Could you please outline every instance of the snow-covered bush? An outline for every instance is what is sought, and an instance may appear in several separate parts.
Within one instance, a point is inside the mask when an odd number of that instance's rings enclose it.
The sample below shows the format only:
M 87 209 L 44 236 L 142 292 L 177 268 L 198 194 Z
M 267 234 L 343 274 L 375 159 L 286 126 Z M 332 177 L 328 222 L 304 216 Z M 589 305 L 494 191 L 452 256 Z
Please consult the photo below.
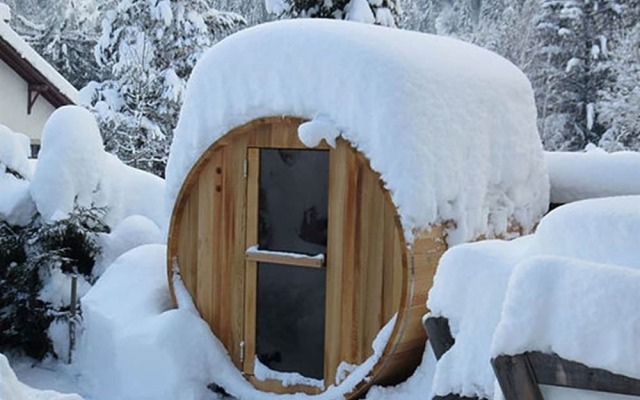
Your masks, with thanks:
M 101 250 L 96 241 L 97 233 L 105 231 L 105 227 L 100 220 L 100 209 L 75 209 L 66 219 L 46 223 L 38 214 L 27 227 L 11 226 L 5 221 L 0 221 L 0 348 L 20 349 L 30 356 L 39 359 L 53 352 L 52 343 L 47 333 L 50 323 L 55 319 L 68 319 L 69 301 L 55 301 L 65 293 L 52 294 L 50 290 L 44 290 L 54 276 L 62 277 L 66 274 L 81 273 L 86 281 L 90 279 L 96 258 L 100 255 Z M 58 291 L 69 291 L 70 285 L 63 285 Z
M 9 226 L 6 222 L 0 221 L 0 350 L 11 349 L 22 349 L 27 355 L 40 359 L 50 351 L 51 343 L 46 333 L 47 328 L 52 320 L 46 303 L 38 298 L 38 294 L 43 284 L 39 273 L 42 257 L 27 258 L 26 244 L 27 236 L 25 228 Z
M 28 139 L 0 125 L 0 244 L 0 349 L 20 350 L 38 360 L 48 354 L 68 355 L 66 322 L 71 316 L 70 312 L 72 275 L 77 276 L 79 297 L 87 292 L 91 285 L 116 257 L 135 245 L 162 242 L 161 227 L 164 223 L 162 195 L 165 183 L 155 176 L 123 165 L 117 158 L 105 153 L 95 118 L 89 111 L 76 107 L 63 107 L 53 114 L 44 128 L 41 153 L 34 173 L 28 157 Z M 111 227 L 118 227 L 115 233 L 109 233 Z

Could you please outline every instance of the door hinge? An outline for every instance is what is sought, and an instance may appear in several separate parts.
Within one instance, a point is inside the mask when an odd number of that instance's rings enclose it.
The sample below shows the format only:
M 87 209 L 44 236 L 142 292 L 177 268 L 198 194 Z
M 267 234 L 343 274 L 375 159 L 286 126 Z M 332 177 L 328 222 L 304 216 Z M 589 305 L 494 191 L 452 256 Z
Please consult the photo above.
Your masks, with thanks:
M 243 167 L 243 177 L 246 178 L 248 177 L 248 159 L 245 158 L 244 160 Z
M 245 342 L 243 341 L 241 342 L 240 343 L 240 364 L 242 365 L 244 364 L 245 354 Z

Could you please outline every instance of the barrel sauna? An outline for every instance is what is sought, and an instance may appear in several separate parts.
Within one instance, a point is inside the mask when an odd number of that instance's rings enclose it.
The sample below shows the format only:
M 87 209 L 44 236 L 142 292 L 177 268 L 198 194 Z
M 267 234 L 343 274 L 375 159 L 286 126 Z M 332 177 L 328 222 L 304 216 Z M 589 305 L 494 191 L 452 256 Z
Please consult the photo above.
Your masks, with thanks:
M 203 319 L 226 347 L 234 363 L 257 389 L 281 393 L 298 392 L 317 393 L 323 389 L 300 384 L 285 386 L 275 379 L 259 380 L 254 376 L 255 360 L 282 372 L 297 372 L 332 385 L 341 362 L 360 365 L 373 354 L 372 343 L 385 324 L 396 316 L 392 332 L 376 365 L 352 393 L 352 398 L 373 383 L 394 383 L 406 378 L 419 363 L 427 339 L 420 322 L 437 261 L 447 247 L 442 227 L 435 227 L 418 238 L 408 247 L 401 228 L 397 211 L 379 177 L 369 166 L 369 162 L 343 139 L 333 149 L 324 143 L 310 150 L 298 138 L 297 128 L 302 119 L 275 117 L 258 119 L 234 129 L 214 143 L 199 159 L 188 175 L 178 195 L 169 230 L 168 270 L 171 275 L 175 264 Z M 300 204 L 280 200 L 284 197 L 301 197 Z M 309 357 L 296 360 L 301 353 Z M 312 187 L 299 187 L 306 182 Z

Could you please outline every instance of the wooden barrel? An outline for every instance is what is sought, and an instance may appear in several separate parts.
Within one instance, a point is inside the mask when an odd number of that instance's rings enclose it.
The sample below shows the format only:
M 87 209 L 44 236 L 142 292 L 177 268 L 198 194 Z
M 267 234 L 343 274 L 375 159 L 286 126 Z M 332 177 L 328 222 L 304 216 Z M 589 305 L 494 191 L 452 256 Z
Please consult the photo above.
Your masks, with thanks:
M 291 349 L 269 352 L 271 336 L 294 334 L 302 343 L 300 351 L 305 354 L 311 343 L 321 342 L 321 353 L 309 355 L 309 364 L 317 365 L 311 373 L 327 387 L 336 384 L 338 368 L 343 362 L 357 366 L 373 355 L 372 343 L 384 326 L 395 316 L 393 330 L 379 358 L 369 373 L 347 396 L 352 399 L 374 384 L 397 383 L 411 374 L 420 361 L 426 340 L 421 321 L 438 259 L 447 248 L 442 226 L 426 232 L 416 232 L 410 247 L 406 242 L 396 209 L 378 174 L 371 169 L 368 160 L 341 138 L 333 149 L 324 143 L 310 150 L 298 138 L 297 128 L 304 121 L 290 117 L 269 117 L 256 120 L 234 129 L 219 139 L 201 156 L 188 175 L 176 200 L 169 229 L 168 270 L 170 277 L 175 264 L 203 319 L 226 347 L 232 360 L 258 390 L 280 393 L 302 392 L 319 394 L 324 388 L 307 384 L 284 385 L 279 379 L 257 379 L 256 362 L 281 372 L 293 368 L 295 361 L 284 361 Z M 274 206 L 264 199 L 278 199 L 269 192 L 285 185 L 272 176 L 278 168 L 284 169 L 296 185 L 313 184 L 284 198 L 312 197 L 303 217 L 299 218 L 303 206 L 287 205 L 271 219 L 266 208 Z M 320 256 L 262 249 L 273 245 L 279 224 L 293 232 L 294 240 L 312 243 L 306 248 L 321 249 Z M 284 309 L 285 316 L 297 313 L 286 307 L 304 307 L 297 321 L 316 318 L 306 326 L 277 326 L 285 317 L 268 318 Z M 274 291 L 283 298 L 274 303 L 269 296 Z M 283 300 L 290 291 L 298 297 Z M 288 222 L 287 206 L 294 222 Z M 315 299 L 306 306 L 307 297 Z M 279 244 L 286 250 L 289 243 Z M 282 163 L 273 168 L 269 163 Z

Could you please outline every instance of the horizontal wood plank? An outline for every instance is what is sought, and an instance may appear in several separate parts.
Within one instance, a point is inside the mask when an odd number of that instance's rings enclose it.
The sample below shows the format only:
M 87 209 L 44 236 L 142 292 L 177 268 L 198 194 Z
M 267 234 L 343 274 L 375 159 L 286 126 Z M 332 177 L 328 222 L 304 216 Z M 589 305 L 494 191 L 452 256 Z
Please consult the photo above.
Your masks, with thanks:
M 564 359 L 555 354 L 547 354 L 539 352 L 529 352 L 524 354 L 526 354 L 539 384 L 551 385 L 603 392 L 640 396 L 640 380 L 613 373 L 604 369 L 592 368 L 580 363 Z M 630 357 L 638 357 L 638 355 L 630 355 Z
M 325 255 L 311 256 L 303 254 L 274 252 L 262 250 L 258 250 L 254 248 L 249 248 L 246 252 L 246 261 L 259 262 L 278 264 L 304 267 L 323 268 L 325 264 Z

